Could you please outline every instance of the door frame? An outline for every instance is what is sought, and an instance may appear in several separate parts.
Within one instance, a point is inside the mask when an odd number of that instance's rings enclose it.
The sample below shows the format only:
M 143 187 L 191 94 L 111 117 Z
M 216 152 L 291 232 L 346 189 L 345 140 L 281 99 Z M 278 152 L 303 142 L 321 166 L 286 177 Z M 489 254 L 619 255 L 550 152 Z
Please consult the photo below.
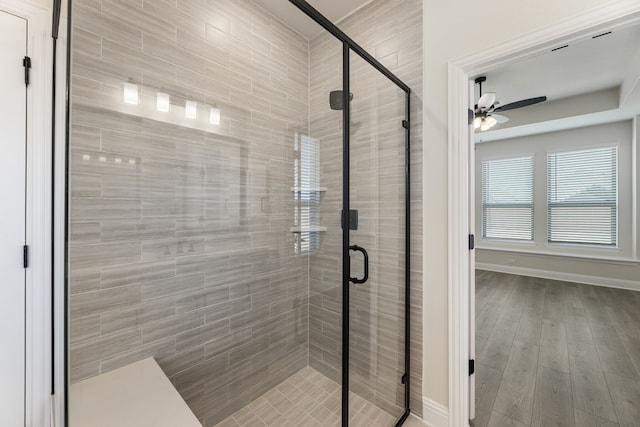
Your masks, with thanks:
M 27 20 L 27 54 L 31 58 L 30 83 L 27 89 L 27 151 L 26 155 L 27 169 L 26 200 L 27 204 L 26 227 L 26 243 L 30 249 L 30 266 L 26 269 L 25 318 L 25 426 L 46 426 L 50 424 L 51 412 L 50 402 L 52 369 L 51 356 L 52 341 L 51 328 L 51 166 L 51 92 L 50 73 L 51 67 L 50 30 L 51 10 L 30 1 L 0 0 L 0 9 Z
M 469 288 L 470 282 L 469 278 L 473 268 L 468 243 L 469 226 L 471 218 L 470 209 L 471 198 L 470 185 L 474 177 L 470 175 L 471 163 L 474 159 L 468 121 L 469 98 L 471 94 L 469 82 L 471 76 L 549 49 L 561 41 L 565 43 L 606 27 L 640 21 L 640 4 L 635 0 L 619 0 L 592 9 L 539 30 L 496 46 L 449 62 L 448 67 L 448 219 L 448 317 L 449 359 L 449 427 L 469 426 L 469 380 L 468 376 L 470 348 L 469 344 L 470 332 L 471 297 Z

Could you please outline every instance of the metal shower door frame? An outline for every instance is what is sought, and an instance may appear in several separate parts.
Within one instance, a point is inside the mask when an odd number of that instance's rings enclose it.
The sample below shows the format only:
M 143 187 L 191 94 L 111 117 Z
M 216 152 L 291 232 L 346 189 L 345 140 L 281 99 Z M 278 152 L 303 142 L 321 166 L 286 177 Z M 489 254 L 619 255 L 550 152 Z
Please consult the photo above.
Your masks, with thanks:
M 343 46 L 343 191 L 343 206 L 342 213 L 343 234 L 342 238 L 343 258 L 342 284 L 343 292 L 342 315 L 343 326 L 342 337 L 342 427 L 348 427 L 349 413 L 349 323 L 350 271 L 349 253 L 350 247 L 350 209 L 349 188 L 350 155 L 350 119 L 351 109 L 349 100 L 350 76 L 350 51 L 356 54 L 405 92 L 405 118 L 402 123 L 405 130 L 405 312 L 405 336 L 404 373 L 401 379 L 405 387 L 404 400 L 404 412 L 395 423 L 395 427 L 401 427 L 410 414 L 410 257 L 410 134 L 411 88 L 407 85 L 308 3 L 303 0 L 288 0 L 295 6 L 339 40 Z M 70 50 L 72 25 L 68 25 L 66 29 L 67 34 L 66 83 L 67 92 L 65 96 L 65 164 L 68 169 L 70 155 L 69 148 L 70 126 L 70 99 L 69 94 L 71 71 L 71 59 Z M 64 312 L 69 313 L 69 268 L 67 260 L 69 248 L 69 223 L 65 221 L 64 251 L 65 255 L 64 272 Z M 69 317 L 65 314 L 63 323 L 64 345 L 64 376 L 68 378 L 69 366 L 68 362 L 69 346 Z M 69 171 L 65 170 L 65 219 L 69 214 Z M 68 389 L 64 389 L 63 397 L 64 425 L 68 425 L 69 405 Z M 72 0 L 67 0 L 67 22 L 71 22 L 72 12 Z M 54 17 L 56 23 L 59 18 L 59 0 L 53 0 L 56 4 Z
M 295 6 L 343 43 L 343 86 L 342 90 L 343 120 L 343 194 L 342 217 L 342 365 L 342 403 L 341 427 L 349 427 L 349 347 L 350 339 L 349 335 L 350 299 L 350 230 L 351 226 L 350 215 L 350 120 L 351 108 L 349 100 L 350 88 L 350 52 L 354 52 L 405 92 L 405 118 L 402 123 L 405 130 L 405 338 L 405 370 L 402 380 L 405 387 L 404 412 L 394 425 L 400 427 L 410 414 L 410 254 L 410 106 L 411 88 L 385 67 L 317 10 L 304 0 L 288 0 Z

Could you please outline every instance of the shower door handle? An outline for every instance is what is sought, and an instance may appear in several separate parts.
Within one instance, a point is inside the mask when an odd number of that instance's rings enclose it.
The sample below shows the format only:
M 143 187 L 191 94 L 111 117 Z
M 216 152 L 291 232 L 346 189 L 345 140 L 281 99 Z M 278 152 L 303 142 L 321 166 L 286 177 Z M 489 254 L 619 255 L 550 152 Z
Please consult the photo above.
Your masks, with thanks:
M 357 251 L 362 253 L 364 257 L 364 275 L 362 279 L 359 279 L 355 277 L 350 277 L 350 282 L 357 284 L 362 284 L 367 282 L 369 274 L 369 259 L 367 251 L 362 247 L 355 245 L 349 247 L 350 250 Z

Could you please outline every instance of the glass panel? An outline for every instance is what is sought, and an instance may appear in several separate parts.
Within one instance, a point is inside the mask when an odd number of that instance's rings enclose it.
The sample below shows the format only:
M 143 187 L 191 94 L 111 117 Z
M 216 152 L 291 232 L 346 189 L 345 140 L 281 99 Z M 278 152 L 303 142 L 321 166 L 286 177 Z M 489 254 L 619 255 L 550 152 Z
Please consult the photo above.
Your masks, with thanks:
M 319 243 L 317 250 L 311 252 L 309 259 L 309 367 L 321 374 L 319 385 L 331 394 L 324 403 L 332 414 L 322 421 L 322 425 L 340 426 L 342 394 L 341 384 L 342 366 L 342 238 L 341 216 L 343 191 L 343 111 L 331 102 L 331 93 L 342 89 L 342 43 L 325 31 L 310 40 L 310 133 L 318 144 L 320 188 L 319 196 L 319 224 L 327 230 L 318 233 Z
M 70 389 L 71 427 L 94 424 L 73 418 L 82 402 L 101 401 L 100 394 L 122 392 L 100 388 L 94 394 L 78 384 L 153 357 L 204 427 L 214 426 L 231 415 L 256 417 L 255 424 L 303 425 L 330 396 L 331 422 L 339 423 L 340 327 L 340 205 L 342 190 L 342 115 L 329 107 L 329 90 L 341 89 L 342 45 L 291 5 L 293 13 L 319 29 L 311 43 L 251 0 L 204 2 L 198 0 L 127 2 L 104 0 L 100 2 L 74 2 L 72 47 L 70 201 Z M 127 408 L 109 408 L 109 414 L 120 414 Z M 150 409 L 158 417 L 164 407 Z
M 405 366 L 405 186 L 405 131 L 401 121 L 406 118 L 406 93 L 358 56 L 351 53 L 351 91 L 354 97 L 351 102 L 350 185 L 351 209 L 358 212 L 357 230 L 351 230 L 350 244 L 362 247 L 369 253 L 369 280 L 363 284 L 351 284 L 350 311 L 349 411 L 351 420 L 371 419 L 370 425 L 392 426 L 404 411 L 404 386 L 401 381 Z M 351 251 L 351 277 L 363 278 L 364 258 L 360 253 Z

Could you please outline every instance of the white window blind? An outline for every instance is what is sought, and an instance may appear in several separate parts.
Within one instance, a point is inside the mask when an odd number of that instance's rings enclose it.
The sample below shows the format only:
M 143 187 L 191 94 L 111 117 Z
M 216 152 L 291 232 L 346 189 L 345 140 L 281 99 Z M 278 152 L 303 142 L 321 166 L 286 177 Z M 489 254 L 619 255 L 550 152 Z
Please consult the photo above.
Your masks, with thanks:
M 299 237 L 295 243 L 295 252 L 301 254 L 310 252 L 319 248 L 320 240 L 319 232 L 315 231 L 320 226 L 320 194 L 319 190 L 320 178 L 320 152 L 318 140 L 305 135 L 297 134 L 295 144 L 295 150 L 299 152 L 300 158 L 295 160 L 294 171 L 294 184 L 295 214 L 295 226 L 300 227 Z
M 617 246 L 617 155 L 617 147 L 603 147 L 594 149 L 549 153 L 547 157 L 547 217 L 548 221 L 547 226 L 548 242 Z
M 533 240 L 533 175 L 533 156 L 493 160 L 486 160 L 482 162 L 482 228 L 483 238 L 488 238 L 518 240 Z

